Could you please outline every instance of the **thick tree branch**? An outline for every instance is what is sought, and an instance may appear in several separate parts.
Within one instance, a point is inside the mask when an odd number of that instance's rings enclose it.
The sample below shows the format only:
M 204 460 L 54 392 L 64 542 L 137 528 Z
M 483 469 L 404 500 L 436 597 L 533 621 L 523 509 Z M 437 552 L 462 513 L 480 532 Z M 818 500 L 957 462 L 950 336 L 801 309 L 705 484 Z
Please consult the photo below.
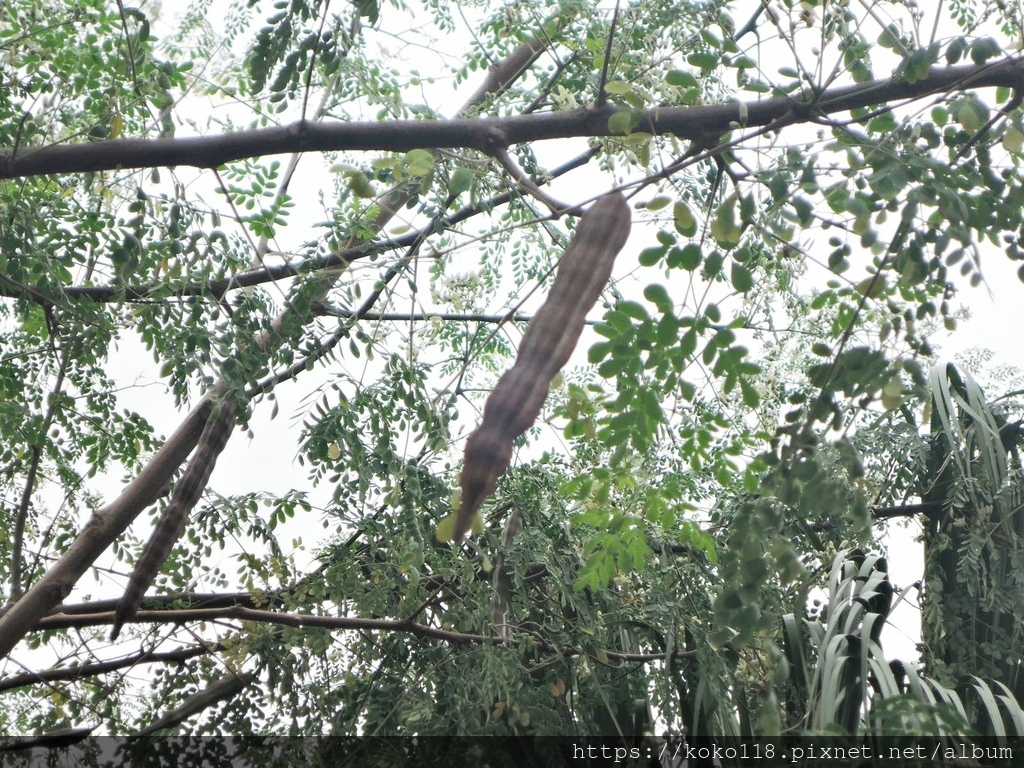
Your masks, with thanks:
M 529 177 L 512 159 L 504 147 L 500 147 L 495 150 L 494 156 L 506 171 L 516 182 L 518 187 L 528 192 L 549 209 L 554 216 L 558 216 L 570 207 L 553 199 L 542 190 L 540 186 Z
M 292 588 L 287 587 L 273 592 L 183 593 L 145 597 L 144 604 L 147 609 L 176 607 L 213 608 L 236 606 L 263 608 L 270 606 L 280 607 L 284 604 L 283 596 L 292 593 Z M 76 616 L 115 611 L 120 599 L 108 599 L 63 605 L 41 621 L 36 629 L 41 630 L 55 629 L 66 626 L 52 620 L 54 616 Z
M 68 747 L 84 740 L 95 730 L 97 726 L 79 728 L 67 728 L 28 737 L 13 737 L 0 744 L 0 752 L 15 751 L 24 751 L 38 749 L 54 749 Z
M 480 86 L 460 112 L 460 114 L 468 114 L 484 106 L 489 100 L 491 96 L 502 93 L 518 79 L 548 47 L 551 38 L 541 32 L 519 46 L 507 56 L 488 67 L 487 75 Z M 569 7 L 565 12 L 559 11 L 552 15 L 544 24 L 549 25 L 566 25 L 577 12 Z
M 946 506 L 945 502 L 926 502 L 900 505 L 888 507 L 873 507 L 870 512 L 873 519 L 880 520 L 904 517 L 908 518 L 919 516 L 930 518 L 939 515 Z
M 77 581 L 95 560 L 131 523 L 140 512 L 157 498 L 176 470 L 193 450 L 201 435 L 211 408 L 211 402 L 205 399 L 189 413 L 176 431 L 114 501 L 95 513 L 66 551 L 19 601 L 10 606 L 0 620 L 0 658 L 8 655 L 23 635 L 69 594 Z
M 116 618 L 110 640 L 116 639 L 122 624 L 136 609 L 184 529 L 189 514 L 203 493 L 213 470 L 234 429 L 235 415 L 232 403 L 218 403 L 204 425 L 204 429 L 186 469 L 176 486 L 169 502 L 136 564 L 124 595 L 116 611 Z
M 148 726 L 129 738 L 138 739 L 165 729 L 171 728 L 224 700 L 238 695 L 259 678 L 253 674 L 244 674 L 240 675 L 229 673 L 188 698 L 178 707 L 164 714 Z
M 436 319 L 449 322 L 465 322 L 491 324 L 511 322 L 529 323 L 534 315 L 519 313 L 491 314 L 479 313 L 437 312 L 389 312 L 383 313 L 369 312 L 359 315 L 357 319 L 372 322 L 428 322 Z M 356 317 L 358 312 L 351 310 L 329 307 L 324 307 L 323 315 L 346 319 Z M 589 324 L 596 324 L 596 321 L 585 321 Z
M 225 135 L 169 139 L 126 139 L 15 150 L 0 150 L 0 179 L 40 175 L 173 166 L 215 168 L 239 159 L 296 152 L 357 151 L 407 151 L 413 149 L 474 149 L 493 155 L 498 149 L 521 143 L 586 136 L 611 136 L 608 119 L 620 109 L 606 104 L 600 108 L 484 119 L 463 118 L 448 120 L 398 120 L 387 122 L 298 123 L 274 128 L 240 131 Z M 1016 58 L 993 64 L 934 68 L 929 76 L 913 83 L 888 79 L 833 88 L 809 95 L 782 96 L 749 102 L 674 108 L 656 108 L 643 112 L 636 130 L 658 135 L 667 134 L 694 140 L 725 134 L 737 126 L 758 127 L 807 121 L 811 118 L 971 87 L 1005 87 L 1024 90 L 1024 60 Z

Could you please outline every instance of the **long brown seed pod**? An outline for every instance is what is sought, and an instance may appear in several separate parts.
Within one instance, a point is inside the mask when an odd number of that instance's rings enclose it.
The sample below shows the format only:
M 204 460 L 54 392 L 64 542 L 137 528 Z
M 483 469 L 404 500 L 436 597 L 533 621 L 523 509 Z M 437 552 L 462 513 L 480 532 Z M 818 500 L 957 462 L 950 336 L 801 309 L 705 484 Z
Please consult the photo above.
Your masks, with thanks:
M 233 408 L 228 404 L 218 404 L 210 414 L 188 466 L 176 487 L 168 505 L 154 529 L 148 542 L 132 573 L 128 586 L 116 609 L 110 640 L 116 639 L 124 623 L 135 615 L 146 591 L 155 578 L 177 540 L 182 534 L 189 514 L 205 489 L 216 462 L 233 431 L 235 422 Z
M 502 375 L 486 402 L 481 425 L 468 437 L 461 479 L 461 501 L 454 528 L 454 540 L 459 540 L 467 531 L 484 500 L 494 491 L 499 478 L 511 461 L 514 440 L 534 423 L 547 396 L 551 381 L 568 360 L 579 339 L 586 317 L 609 280 L 616 256 L 627 240 L 631 224 L 630 209 L 623 196 L 617 193 L 599 199 L 582 216 L 573 238 L 563 255 L 547 298 L 526 328 L 514 366 Z

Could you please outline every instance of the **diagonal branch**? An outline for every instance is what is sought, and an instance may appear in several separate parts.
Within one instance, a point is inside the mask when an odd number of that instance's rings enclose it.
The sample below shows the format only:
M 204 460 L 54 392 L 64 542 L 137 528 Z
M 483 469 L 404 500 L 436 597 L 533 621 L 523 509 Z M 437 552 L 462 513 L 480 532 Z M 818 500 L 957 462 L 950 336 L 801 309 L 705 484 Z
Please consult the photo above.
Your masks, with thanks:
M 222 402 L 217 404 L 214 412 L 209 418 L 188 467 L 177 485 L 170 501 L 163 513 L 134 569 L 128 586 L 117 609 L 110 639 L 116 639 L 124 622 L 135 613 L 146 591 L 155 578 L 174 545 L 184 531 L 188 516 L 206 487 L 218 458 L 225 447 L 235 425 L 234 404 Z
M 241 289 L 320 271 L 341 268 L 355 261 L 410 246 L 437 230 L 421 229 L 398 236 L 379 239 L 309 258 L 302 262 L 267 266 L 228 277 L 191 283 L 175 287 L 172 294 L 177 298 L 188 296 L 210 296 L 219 300 L 231 290 Z M 100 302 L 119 301 L 134 302 L 166 297 L 168 290 L 167 282 L 147 284 L 121 285 L 77 285 L 64 288 L 63 295 L 71 299 L 86 298 Z M 431 223 L 431 227 L 447 229 L 507 203 L 514 197 L 515 192 L 507 191 L 480 202 L 466 206 Z M 590 147 L 579 155 L 546 173 L 547 180 L 556 179 L 584 165 L 600 153 L 600 147 Z M 44 305 L 50 301 L 41 294 L 27 290 L 25 286 L 10 287 L 0 282 L 0 296 L 23 297 Z
M 33 685 L 80 680 L 120 670 L 133 668 L 141 664 L 151 664 L 155 663 L 180 665 L 194 657 L 209 655 L 224 648 L 221 644 L 201 643 L 167 652 L 144 651 L 105 661 L 80 664 L 34 672 L 27 672 L 0 678 L 0 692 L 28 687 Z
M 522 638 L 501 639 L 484 635 L 445 629 L 404 619 L 386 619 L 315 615 L 300 613 L 284 613 L 238 606 L 216 609 L 190 609 L 155 611 L 139 611 L 131 620 L 140 623 L 177 623 L 230 620 L 294 627 L 313 627 L 332 630 L 380 631 L 405 633 L 416 637 L 435 640 L 457 646 L 520 643 Z M 664 653 L 642 654 L 607 650 L 608 658 L 628 662 L 647 662 L 665 658 Z M 567 657 L 585 654 L 583 650 L 572 648 L 561 648 L 536 637 L 537 647 L 549 653 L 554 652 Z M 74 626 L 90 626 L 107 623 L 110 619 L 109 613 L 75 617 Z M 692 656 L 694 651 L 676 651 L 677 659 Z
M 161 716 L 151 724 L 137 733 L 132 735 L 130 739 L 139 739 L 159 731 L 171 728 L 226 699 L 237 695 L 259 678 L 254 674 L 237 674 L 229 673 L 188 698 L 178 707 Z
M 210 400 L 203 400 L 185 417 L 184 421 L 133 480 L 126 486 L 117 499 L 96 512 L 57 562 L 15 603 L 0 618 L 0 658 L 5 657 L 31 628 L 70 593 L 78 580 L 95 560 L 130 524 L 139 513 L 157 498 L 176 470 L 192 451 L 199 439 L 212 407 Z

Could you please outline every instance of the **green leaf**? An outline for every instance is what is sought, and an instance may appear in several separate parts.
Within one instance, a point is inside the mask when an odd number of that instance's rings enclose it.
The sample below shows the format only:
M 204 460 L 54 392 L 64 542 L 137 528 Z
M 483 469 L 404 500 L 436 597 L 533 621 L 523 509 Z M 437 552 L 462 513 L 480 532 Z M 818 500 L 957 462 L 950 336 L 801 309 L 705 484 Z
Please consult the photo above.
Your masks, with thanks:
M 877 42 L 880 47 L 892 50 L 901 44 L 900 39 L 899 31 L 895 24 L 889 24 L 882 32 L 879 36 Z
M 760 395 L 756 388 L 745 378 L 741 378 L 739 381 L 743 402 L 748 408 L 755 409 L 760 405 L 761 400 Z
M 728 250 L 734 247 L 740 242 L 742 231 L 736 220 L 738 198 L 734 192 L 726 198 L 718 207 L 715 218 L 711 225 L 711 232 L 719 246 Z
M 637 258 L 641 266 L 650 267 L 655 265 L 664 257 L 666 249 L 664 246 L 656 246 L 643 249 Z
M 673 307 L 673 303 L 665 287 L 659 284 L 650 284 L 644 290 L 644 297 L 658 308 L 663 313 L 670 313 Z
M 609 117 L 608 122 L 608 130 L 614 135 L 625 135 L 630 133 L 639 123 L 642 117 L 641 113 L 625 109 L 616 112 Z
M 687 237 L 691 237 L 695 235 L 697 230 L 697 223 L 689 206 L 684 201 L 680 201 L 675 204 L 673 211 L 673 217 L 676 230 L 681 234 Z
M 716 250 L 710 254 L 705 258 L 703 272 L 709 279 L 713 279 L 719 275 L 724 261 L 724 256 L 721 252 Z
M 889 133 L 895 130 L 897 126 L 895 118 L 891 112 L 886 112 L 871 119 L 868 123 L 868 129 L 873 132 L 878 133 Z
M 1000 55 L 1002 51 L 1001 47 L 997 41 L 991 37 L 984 37 L 974 41 L 970 47 L 970 56 L 974 64 L 981 65 L 990 59 Z
M 426 150 L 422 149 L 413 149 L 406 153 L 403 160 L 409 175 L 415 177 L 423 177 L 430 173 L 433 169 L 435 162 L 433 154 Z
M 722 40 L 708 27 L 702 27 L 700 30 L 700 36 L 710 47 L 720 49 L 722 46 Z
M 749 291 L 753 288 L 753 278 L 751 272 L 744 265 L 734 262 L 731 268 L 731 282 L 734 288 L 741 293 L 745 293 Z
M 459 168 L 452 174 L 449 186 L 449 193 L 453 198 L 458 196 L 472 187 L 474 175 L 471 171 L 465 168 Z
M 812 354 L 823 357 L 830 357 L 832 353 L 832 349 L 829 344 L 822 342 L 815 342 L 812 346 Z
M 649 320 L 650 318 L 645 308 L 637 302 L 626 300 L 620 300 L 617 305 L 617 309 L 633 319 L 643 322 Z
M 719 57 L 718 53 L 708 52 L 695 52 L 687 56 L 687 61 L 690 65 L 703 70 L 709 70 L 713 69 L 718 65 Z
M 953 39 L 948 45 L 946 53 L 946 60 L 948 64 L 956 64 L 962 57 L 967 48 L 967 41 L 962 35 Z
M 883 274 L 878 274 L 866 278 L 859 282 L 855 287 L 857 293 L 876 299 L 884 295 L 887 290 L 887 280 Z
M 670 71 L 666 76 L 665 80 L 668 85 L 691 88 L 696 88 L 699 84 L 696 78 L 688 72 L 676 69 Z
M 682 249 L 674 248 L 671 253 L 668 261 L 670 267 L 677 267 L 689 271 L 693 271 L 700 265 L 702 258 L 702 252 L 700 247 L 696 242 L 692 242 L 685 245 Z
M 596 342 L 588 349 L 588 362 L 592 365 L 597 365 L 607 357 L 612 351 L 612 343 L 607 340 L 602 342 Z
M 960 106 L 957 115 L 957 120 L 967 133 L 972 134 L 977 133 L 981 126 L 982 122 L 977 112 L 972 105 L 965 103 Z
M 347 173 L 349 187 L 353 194 L 360 198 L 374 198 L 376 195 L 376 191 L 366 175 L 358 171 L 351 171 Z
M 1010 127 L 1004 133 L 1002 141 L 1003 146 L 1008 152 L 1019 153 L 1024 149 L 1024 132 L 1015 127 Z

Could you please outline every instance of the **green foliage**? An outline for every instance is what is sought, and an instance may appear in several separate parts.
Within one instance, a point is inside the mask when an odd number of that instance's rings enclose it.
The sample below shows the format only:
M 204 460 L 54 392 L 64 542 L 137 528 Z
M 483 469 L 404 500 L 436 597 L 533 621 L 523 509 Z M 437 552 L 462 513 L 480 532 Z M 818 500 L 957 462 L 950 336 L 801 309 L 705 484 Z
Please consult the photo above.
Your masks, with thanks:
M 110 170 L 83 172 L 66 157 L 46 173 L 0 180 L 0 565 L 0 641 L 12 606 L 41 590 L 67 610 L 31 630 L 0 672 L 0 727 L 30 734 L 90 722 L 112 733 L 135 733 L 224 679 L 251 674 L 244 692 L 174 726 L 184 733 L 233 735 L 251 745 L 258 734 L 420 736 L 599 734 L 632 744 L 654 726 L 707 739 L 793 732 L 951 735 L 961 730 L 1021 734 L 1021 404 L 1010 397 L 995 404 L 958 368 L 930 368 L 935 333 L 950 328 L 996 258 L 1022 262 L 1023 128 L 1008 68 L 994 86 L 985 79 L 1020 34 L 1010 10 L 957 0 L 934 34 L 909 5 L 775 3 L 748 20 L 744 3 L 649 0 L 618 6 L 572 2 L 506 3 L 242 2 L 170 8 L 17 0 L 0 11 L 0 144 L 4 170 L 62 144 L 89 161 L 112 151 Z M 438 525 L 452 514 L 466 434 L 515 350 L 573 230 L 534 186 L 573 206 L 617 186 L 634 195 L 634 233 L 580 347 L 482 510 L 483 528 L 470 542 L 440 542 Z M 259 443 L 262 411 L 286 408 L 271 473 L 236 478 L 247 490 L 221 495 L 208 488 L 129 633 L 131 659 L 101 639 L 110 604 L 178 475 L 167 469 L 108 554 L 62 572 L 98 534 L 122 483 L 151 476 L 165 416 L 208 397 L 236 399 L 242 426 Z M 871 516 L 920 501 L 926 528 L 923 668 L 886 660 L 879 636 L 895 595 Z M 136 146 L 207 149 L 210 135 L 232 150 L 226 166 L 137 168 Z M 529 126 L 581 119 L 555 151 L 529 140 Z M 455 115 L 452 146 L 417 146 L 417 128 Z M 390 152 L 359 151 L 400 118 L 410 119 Z M 986 68 L 938 86 L 931 80 L 949 64 Z M 676 133 L 651 130 L 659 113 L 683 109 Z M 353 151 L 308 152 L 338 130 Z M 256 158 L 249 142 L 270 134 L 281 142 L 261 151 L 299 154 Z M 453 746 L 422 759 L 470 761 Z M 477 95 L 461 109 L 449 102 L 453 87 Z M 348 757 L 344 743 L 326 741 L 324 759 Z M 765 121 L 757 114 L 783 97 L 786 110 Z M 806 610 L 824 590 L 828 608 Z
M 880 635 L 893 603 L 894 590 L 888 578 L 886 559 L 857 549 L 838 552 L 831 570 L 827 603 L 801 619 L 792 613 L 783 617 L 785 656 L 790 667 L 785 697 L 814 733 L 825 735 L 852 734 L 864 737 L 929 737 L 951 746 L 963 738 L 1021 736 L 1024 711 L 1003 683 L 968 677 L 956 688 L 948 687 L 900 661 L 886 661 Z
M 930 660 L 941 673 L 954 681 L 969 674 L 1001 681 L 1019 697 L 1024 688 L 1021 672 L 1020 648 L 1023 640 L 1018 616 L 1024 607 L 1017 587 L 1024 525 L 1021 516 L 1022 479 L 1019 458 L 1022 437 L 1019 424 L 1008 420 L 1006 410 L 989 402 L 979 385 L 970 376 L 951 366 L 937 366 L 932 370 L 929 436 L 925 438 L 928 453 L 922 498 L 941 507 L 930 517 L 927 533 L 926 577 L 929 581 L 923 615 Z M 956 635 L 943 630 L 953 621 L 964 630 Z

